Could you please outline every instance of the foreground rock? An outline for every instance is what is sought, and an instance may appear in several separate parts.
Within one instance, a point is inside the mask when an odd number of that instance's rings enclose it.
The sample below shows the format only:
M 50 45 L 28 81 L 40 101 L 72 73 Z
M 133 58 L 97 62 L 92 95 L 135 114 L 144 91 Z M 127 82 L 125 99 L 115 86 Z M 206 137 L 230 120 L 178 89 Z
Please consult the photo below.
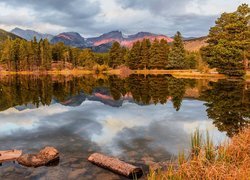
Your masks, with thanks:
M 87 160 L 99 166 L 109 170 L 116 173 L 124 176 L 130 178 L 138 178 L 142 176 L 143 174 L 143 172 L 141 168 L 135 166 L 119 160 L 119 159 L 112 157 L 106 156 L 102 154 L 97 153 L 93 153 Z
M 0 163 L 8 161 L 13 161 L 20 157 L 22 155 L 22 151 L 20 150 L 7 150 L 5 151 L 0 151 Z
M 53 147 L 46 147 L 39 152 L 40 153 L 34 154 L 25 154 L 19 157 L 17 160 L 19 164 L 29 167 L 37 167 L 47 165 L 54 162 L 59 160 L 59 151 Z

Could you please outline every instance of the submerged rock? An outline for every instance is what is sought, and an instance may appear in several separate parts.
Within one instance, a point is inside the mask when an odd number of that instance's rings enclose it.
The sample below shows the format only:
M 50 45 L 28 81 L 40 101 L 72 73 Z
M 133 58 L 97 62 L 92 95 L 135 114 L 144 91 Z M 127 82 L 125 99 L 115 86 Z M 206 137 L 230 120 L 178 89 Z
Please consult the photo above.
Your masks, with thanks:
M 19 164 L 29 167 L 37 167 L 47 165 L 56 161 L 59 161 L 59 151 L 53 147 L 46 147 L 39 152 L 40 153 L 34 154 L 25 154 L 19 157 L 17 160 Z

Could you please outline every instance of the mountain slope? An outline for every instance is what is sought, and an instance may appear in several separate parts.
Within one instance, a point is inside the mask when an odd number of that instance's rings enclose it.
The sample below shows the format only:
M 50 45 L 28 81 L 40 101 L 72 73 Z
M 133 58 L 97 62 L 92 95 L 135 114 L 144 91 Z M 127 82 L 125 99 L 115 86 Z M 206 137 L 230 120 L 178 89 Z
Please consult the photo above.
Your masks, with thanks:
M 11 34 L 12 33 L 23 38 L 27 40 L 33 40 L 33 39 L 35 36 L 37 40 L 44 39 L 48 38 L 46 39 L 51 40 L 53 37 L 53 35 L 40 33 L 32 30 L 25 30 L 18 28 L 14 28 L 16 29 L 11 30 Z
M 51 39 L 51 43 L 56 44 L 54 43 L 62 42 L 66 45 L 70 46 L 79 47 L 83 48 L 86 47 L 86 43 L 85 40 L 79 33 L 75 32 L 63 32 L 65 33 L 61 33 L 55 36 Z
M 203 47 L 207 45 L 206 40 L 207 42 L 208 38 L 207 36 L 203 36 L 205 37 L 196 38 L 188 40 L 185 40 L 184 42 L 184 46 L 187 51 L 199 51 L 201 47 Z
M 11 39 L 15 39 L 18 38 L 22 39 L 22 38 L 14 34 L 1 29 L 0 30 L 0 42 L 1 42 L 9 38 Z
M 109 43 L 117 41 L 118 42 L 123 46 L 127 47 L 131 47 L 136 41 L 141 41 L 144 39 L 150 39 L 150 41 L 152 41 L 156 39 L 161 40 L 159 39 L 164 39 L 168 41 L 168 42 L 172 42 L 174 40 L 164 35 L 160 35 L 147 32 L 140 32 L 136 34 L 130 35 L 129 35 L 126 37 L 123 36 L 122 32 L 118 31 L 113 31 L 102 35 L 98 37 L 93 38 L 89 38 L 86 40 L 89 45 L 94 46 L 100 46 L 100 45 Z

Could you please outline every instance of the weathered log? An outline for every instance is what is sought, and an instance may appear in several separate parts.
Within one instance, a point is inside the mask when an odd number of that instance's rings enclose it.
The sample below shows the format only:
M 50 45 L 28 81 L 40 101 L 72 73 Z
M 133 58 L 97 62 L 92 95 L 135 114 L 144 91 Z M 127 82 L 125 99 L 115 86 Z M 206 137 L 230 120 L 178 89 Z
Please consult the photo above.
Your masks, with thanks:
M 17 160 L 19 164 L 29 167 L 35 167 L 44 166 L 56 161 L 59 161 L 59 154 L 58 150 L 53 147 L 46 147 L 39 152 L 40 153 L 34 154 L 25 154 L 19 157 Z
M 143 174 L 143 172 L 141 168 L 135 166 L 122 161 L 116 158 L 107 156 L 99 153 L 95 153 L 91 155 L 90 155 L 88 159 L 90 162 L 106 169 L 110 170 L 115 173 L 122 175 L 129 178 L 136 178 L 134 177 L 140 178 Z
M 20 157 L 22 155 L 22 151 L 20 150 L 7 150 L 5 151 L 0 151 L 0 163 L 8 161 L 13 161 Z

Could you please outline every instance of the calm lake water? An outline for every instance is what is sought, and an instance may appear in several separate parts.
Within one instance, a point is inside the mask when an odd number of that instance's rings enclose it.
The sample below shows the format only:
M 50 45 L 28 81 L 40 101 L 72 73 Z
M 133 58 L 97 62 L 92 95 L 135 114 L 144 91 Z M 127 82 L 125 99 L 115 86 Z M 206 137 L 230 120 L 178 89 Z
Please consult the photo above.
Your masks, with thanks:
M 50 167 L 27 168 L 12 162 L 4 163 L 0 167 L 0 179 L 107 179 L 123 179 L 123 178 L 93 165 L 85 160 L 92 152 L 99 152 L 118 157 L 130 163 L 143 167 L 147 171 L 146 165 L 155 162 L 163 162 L 175 158 L 179 151 L 183 149 L 188 149 L 190 141 L 190 134 L 197 128 L 203 131 L 209 130 L 214 141 L 218 143 L 235 134 L 250 121 L 250 83 L 242 80 L 208 80 L 178 79 L 168 75 L 132 75 L 126 78 L 120 78 L 116 76 L 104 76 L 100 77 L 86 76 L 80 77 L 66 76 L 8 76 L 0 77 L 0 150 L 15 149 L 20 149 L 27 153 L 36 152 L 46 146 L 55 146 L 60 152 L 60 163 Z

